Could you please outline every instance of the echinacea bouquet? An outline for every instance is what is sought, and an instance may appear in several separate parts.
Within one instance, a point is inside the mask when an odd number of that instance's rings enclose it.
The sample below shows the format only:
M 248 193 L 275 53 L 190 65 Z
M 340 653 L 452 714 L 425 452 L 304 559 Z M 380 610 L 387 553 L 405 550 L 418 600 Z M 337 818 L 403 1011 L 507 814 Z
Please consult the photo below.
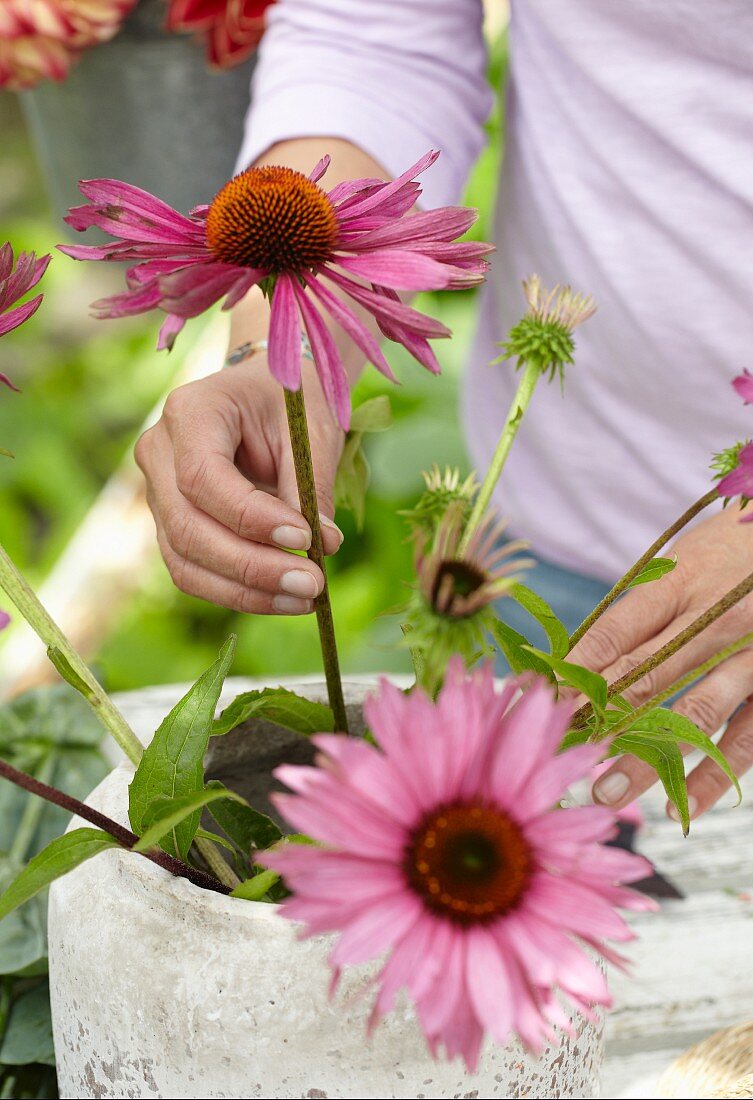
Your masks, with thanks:
M 690 819 L 681 748 L 699 748 L 736 788 L 732 768 L 710 736 L 666 704 L 677 692 L 753 641 L 747 634 L 637 706 L 624 694 L 753 590 L 751 575 L 657 651 L 613 683 L 573 661 L 573 647 L 624 591 L 671 573 L 677 562 L 659 554 L 674 533 L 713 501 L 746 502 L 753 494 L 751 443 L 737 443 L 715 458 L 718 483 L 661 534 L 571 636 L 542 598 L 525 584 L 525 545 L 505 539 L 503 519 L 490 512 L 493 493 L 539 383 L 566 379 L 575 359 L 575 330 L 595 312 L 592 299 L 565 286 L 549 290 L 533 275 L 523 284 L 528 308 L 509 334 L 494 369 L 521 371 L 490 468 L 475 475 L 433 469 L 406 523 L 415 547 L 416 578 L 395 629 L 395 643 L 410 652 L 414 675 L 404 688 L 383 680 L 363 706 L 363 727 L 348 712 L 340 673 L 333 613 L 326 585 L 316 604 L 328 703 L 280 687 L 246 691 L 215 717 L 222 687 L 233 658 L 233 638 L 143 746 L 91 672 L 53 623 L 5 552 L 0 550 L 0 586 L 41 637 L 58 672 L 89 701 L 133 765 L 125 825 L 0 762 L 2 776 L 88 821 L 50 844 L 0 897 L 0 916 L 6 916 L 48 884 L 106 850 L 157 864 L 155 884 L 176 876 L 211 894 L 273 905 L 307 937 L 329 936 L 333 994 L 348 968 L 370 963 L 370 1029 L 394 1010 L 406 992 L 431 1054 L 478 1066 L 485 1037 L 502 1048 L 516 1036 L 535 1055 L 610 1004 L 603 960 L 624 963 L 612 946 L 633 936 L 620 910 L 649 910 L 654 902 L 631 886 L 650 872 L 646 860 L 612 845 L 617 823 L 610 808 L 575 804 L 567 791 L 603 760 L 629 752 L 655 767 L 686 833 Z M 333 416 L 344 430 L 352 423 L 348 381 L 333 330 L 338 329 L 390 380 L 389 343 L 399 343 L 429 372 L 440 372 L 432 341 L 450 336 L 446 326 L 402 299 L 407 292 L 472 288 L 484 279 L 490 246 L 463 238 L 476 216 L 462 207 L 416 212 L 421 176 L 437 158 L 431 152 L 394 180 L 361 179 L 326 187 L 327 155 L 305 175 L 284 166 L 252 167 L 230 181 L 208 203 L 183 214 L 132 185 L 108 179 L 81 182 L 85 202 L 67 218 L 76 231 L 96 227 L 112 237 L 108 244 L 63 246 L 77 260 L 126 262 L 124 293 L 95 303 L 97 316 L 113 318 L 157 310 L 162 316 L 159 346 L 170 347 L 187 321 L 220 302 L 228 310 L 256 286 L 270 300 L 269 369 L 284 391 L 302 510 L 313 532 L 309 555 L 325 570 L 301 376 L 303 357 L 312 360 Z M 268 760 L 281 728 L 296 750 L 274 768 L 278 791 L 257 805 L 204 771 L 206 749 L 253 720 L 255 745 Z M 538 648 L 505 621 L 511 601 L 521 604 L 544 629 L 549 645 Z M 38 279 L 45 262 L 28 259 L 7 303 Z M 501 651 L 512 673 L 495 681 L 492 662 Z M 744 401 L 753 399 L 750 375 L 733 380 Z M 370 315 L 387 342 L 379 344 L 363 316 Z M 37 299 L 16 314 L 21 321 L 36 308 Z

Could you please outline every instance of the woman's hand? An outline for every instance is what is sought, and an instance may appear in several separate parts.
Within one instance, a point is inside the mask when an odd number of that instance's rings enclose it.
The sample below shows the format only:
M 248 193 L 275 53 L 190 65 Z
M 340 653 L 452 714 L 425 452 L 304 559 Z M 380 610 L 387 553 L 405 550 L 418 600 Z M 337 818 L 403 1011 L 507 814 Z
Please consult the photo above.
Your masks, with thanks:
M 634 589 L 612 606 L 575 647 L 570 659 L 601 673 L 610 682 L 618 679 L 667 642 L 753 570 L 753 525 L 740 522 L 740 510 L 736 502 L 717 515 L 702 522 L 678 539 L 671 551 L 679 559 L 676 568 L 660 580 Z M 753 765 L 753 705 L 747 701 L 753 692 L 753 650 L 744 650 L 725 661 L 687 691 L 674 707 L 712 736 L 728 719 L 730 724 L 718 744 L 738 776 Z M 748 596 L 726 613 L 718 621 L 624 693 L 633 704 L 642 703 L 722 648 L 753 629 L 753 596 Z M 593 791 L 595 800 L 620 809 L 657 781 L 653 768 L 631 756 L 623 757 L 598 779 Z M 729 781 L 712 761 L 705 758 L 688 777 L 690 817 L 697 817 L 711 807 L 730 786 Z
M 282 389 L 270 376 L 262 355 L 250 362 L 243 363 L 177 389 L 169 395 L 160 421 L 142 435 L 136 446 L 136 459 L 147 480 L 147 497 L 155 520 L 160 549 L 175 584 L 183 591 L 240 612 L 301 614 L 313 611 L 313 601 L 325 584 L 321 570 L 305 557 L 284 552 L 309 549 L 312 532 L 300 512 Z M 304 363 L 304 383 L 325 554 L 337 552 L 343 536 L 333 521 L 333 485 L 344 437 L 332 419 L 312 369 Z

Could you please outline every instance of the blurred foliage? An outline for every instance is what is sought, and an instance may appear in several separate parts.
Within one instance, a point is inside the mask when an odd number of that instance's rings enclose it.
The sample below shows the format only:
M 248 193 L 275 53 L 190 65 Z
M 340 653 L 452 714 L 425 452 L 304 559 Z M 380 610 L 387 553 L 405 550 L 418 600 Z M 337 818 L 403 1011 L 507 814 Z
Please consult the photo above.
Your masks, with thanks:
M 145 416 L 166 388 L 181 359 L 154 351 L 157 324 L 154 318 L 101 323 L 88 318 L 88 304 L 119 284 L 121 274 L 104 266 L 79 264 L 58 254 L 44 279 L 45 303 L 31 323 L 2 341 L 0 365 L 22 388 L 22 395 L 0 394 L 0 442 L 17 456 L 0 464 L 0 539 L 34 584 L 44 578 L 113 470 L 131 446 Z M 444 369 L 441 379 L 432 378 L 399 349 L 389 348 L 390 359 L 403 385 L 395 388 L 370 369 L 359 384 L 356 402 L 388 392 L 395 416 L 391 430 L 365 439 L 372 478 L 364 527 L 359 533 L 349 513 L 338 514 L 347 539 L 332 565 L 332 590 L 343 665 L 348 672 L 408 669 L 406 650 L 391 648 L 399 634 L 397 623 L 383 614 L 403 600 L 404 586 L 411 578 L 411 556 L 399 511 L 411 506 L 423 488 L 420 473 L 434 462 L 466 465 L 458 420 L 458 381 L 474 327 L 475 296 L 472 292 L 428 296 L 422 305 L 454 328 L 455 340 L 436 346 Z M 176 592 L 156 554 L 95 657 L 111 690 L 189 679 L 212 657 L 231 629 L 239 635 L 234 674 L 270 676 L 317 670 L 318 656 L 314 619 L 242 617 Z M 0 93 L 0 130 L 4 134 L 0 173 L 0 236 L 18 248 L 48 251 L 62 238 L 64 228 L 51 220 L 41 180 L 14 97 Z M 489 122 L 490 142 L 474 173 L 466 200 L 483 214 L 472 235 L 488 239 L 500 150 L 500 110 Z M 492 50 L 491 81 L 500 84 L 505 62 L 504 38 Z M 200 332 L 200 322 L 194 322 L 182 345 Z

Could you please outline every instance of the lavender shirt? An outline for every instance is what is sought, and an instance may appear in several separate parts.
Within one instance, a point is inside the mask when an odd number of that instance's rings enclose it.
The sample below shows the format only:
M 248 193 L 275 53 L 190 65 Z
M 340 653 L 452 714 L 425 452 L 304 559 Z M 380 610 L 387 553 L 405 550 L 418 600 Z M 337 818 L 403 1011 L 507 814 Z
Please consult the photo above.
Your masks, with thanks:
M 753 356 L 753 3 L 741 0 L 512 0 L 505 156 L 496 215 L 497 255 L 482 301 L 480 324 L 464 392 L 464 420 L 473 460 L 481 470 L 487 463 L 517 379 L 511 367 L 488 367 L 498 341 L 522 310 L 520 278 L 535 270 L 551 283 L 563 279 L 595 295 L 600 311 L 578 334 L 577 365 L 568 372 L 564 400 L 556 383 L 539 389 L 499 490 L 497 505 L 540 554 L 552 561 L 609 580 L 631 562 L 663 527 L 709 486 L 709 454 L 753 433 L 753 411 L 741 407 L 728 382 Z M 486 84 L 481 0 L 279 0 L 270 15 L 239 164 L 248 164 L 278 139 L 327 134 L 352 140 L 395 174 L 432 146 L 444 154 L 424 179 L 426 206 L 457 202 L 482 141 L 492 93 Z

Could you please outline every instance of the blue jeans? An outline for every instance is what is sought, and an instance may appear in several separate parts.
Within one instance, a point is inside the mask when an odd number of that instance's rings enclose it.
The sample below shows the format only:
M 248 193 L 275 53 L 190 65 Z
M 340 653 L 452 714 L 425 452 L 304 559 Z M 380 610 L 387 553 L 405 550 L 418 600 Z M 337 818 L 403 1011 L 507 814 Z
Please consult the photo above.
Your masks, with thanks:
M 522 576 L 523 582 L 545 600 L 564 624 L 571 635 L 609 590 L 611 586 L 599 579 L 569 570 L 534 556 L 535 566 Z M 496 604 L 497 612 L 504 621 L 527 638 L 537 648 L 548 649 L 546 635 L 534 618 L 517 602 L 508 598 L 504 598 Z M 502 676 L 510 670 L 503 656 L 498 654 L 495 663 L 497 673 Z

